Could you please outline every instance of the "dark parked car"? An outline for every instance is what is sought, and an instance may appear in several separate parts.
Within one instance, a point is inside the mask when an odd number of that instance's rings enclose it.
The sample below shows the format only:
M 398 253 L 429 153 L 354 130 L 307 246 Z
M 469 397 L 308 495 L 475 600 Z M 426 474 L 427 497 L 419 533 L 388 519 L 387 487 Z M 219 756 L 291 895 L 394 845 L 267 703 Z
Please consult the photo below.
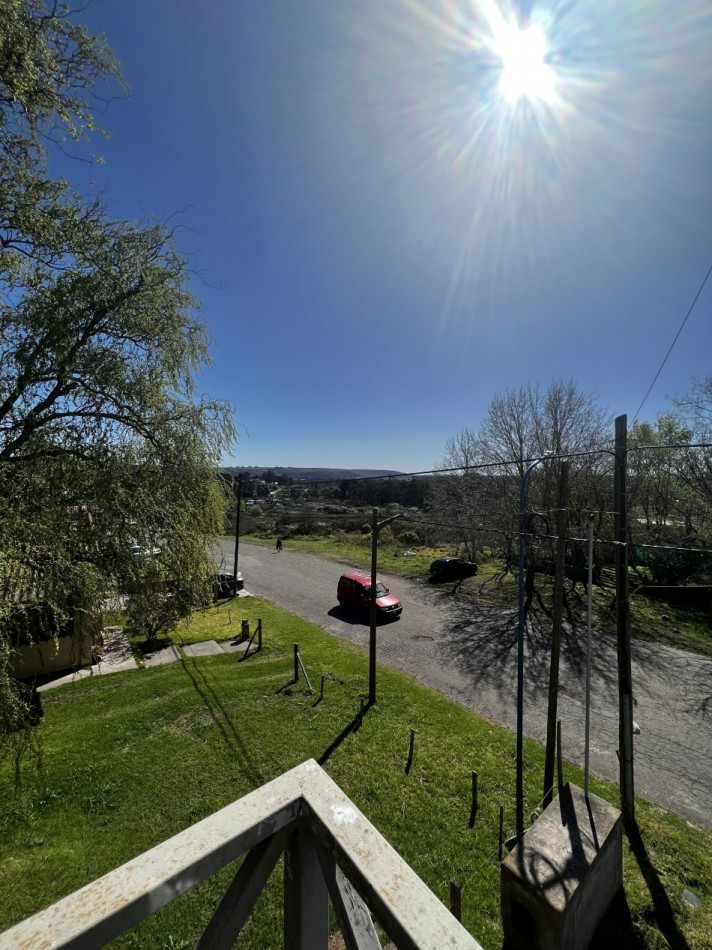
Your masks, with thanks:
M 474 562 L 467 561 L 461 558 L 453 557 L 443 557 L 435 560 L 431 563 L 430 570 L 432 580 L 437 581 L 460 581 L 476 575 L 478 570 L 478 565 Z
M 237 591 L 243 589 L 244 585 L 244 580 L 240 571 L 237 575 L 237 584 L 235 584 L 235 579 L 233 573 L 222 570 L 217 573 L 213 585 L 213 593 L 214 599 L 226 598 L 235 596 Z

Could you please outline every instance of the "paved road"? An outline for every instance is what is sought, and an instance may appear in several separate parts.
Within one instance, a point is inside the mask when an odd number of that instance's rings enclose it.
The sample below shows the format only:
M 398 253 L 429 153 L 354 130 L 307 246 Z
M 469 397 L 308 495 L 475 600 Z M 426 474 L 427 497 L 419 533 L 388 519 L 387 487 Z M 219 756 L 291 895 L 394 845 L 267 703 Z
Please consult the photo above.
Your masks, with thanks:
M 516 615 L 485 603 L 472 607 L 450 592 L 451 588 L 431 585 L 426 579 L 406 579 L 379 573 L 379 577 L 401 598 L 405 608 L 401 620 L 379 628 L 378 662 L 403 670 L 463 705 L 512 730 L 516 728 Z M 653 643 L 633 644 L 634 716 L 642 731 L 635 739 L 635 793 L 674 811 L 694 823 L 712 829 L 712 661 Z M 240 569 L 244 574 L 246 588 L 313 622 L 334 635 L 368 649 L 368 619 L 352 615 L 336 604 L 336 585 L 339 574 L 350 567 L 291 552 L 287 545 L 283 552 L 244 543 L 240 545 Z M 617 676 L 615 644 L 612 638 L 597 636 L 592 669 L 591 770 L 600 776 L 618 782 Z M 584 764 L 585 633 L 577 635 L 564 632 L 561 657 L 559 713 L 562 723 L 562 741 L 565 758 Z M 541 742 L 545 741 L 548 664 L 546 645 L 551 629 L 528 629 L 525 674 L 525 733 Z M 225 564 L 232 567 L 233 547 L 224 541 Z

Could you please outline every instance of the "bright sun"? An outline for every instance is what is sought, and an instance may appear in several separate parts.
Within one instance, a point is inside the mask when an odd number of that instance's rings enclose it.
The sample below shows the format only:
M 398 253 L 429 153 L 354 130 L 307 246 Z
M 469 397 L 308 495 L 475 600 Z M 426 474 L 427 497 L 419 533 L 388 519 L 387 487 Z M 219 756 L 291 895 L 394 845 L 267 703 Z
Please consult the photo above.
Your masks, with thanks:
M 547 63 L 548 47 L 547 37 L 543 29 L 536 22 L 523 29 L 516 23 L 502 23 L 492 42 L 492 50 L 501 61 L 501 74 L 499 82 L 499 92 L 508 103 L 515 103 L 522 99 L 551 103 L 556 99 L 556 75 L 553 68 Z

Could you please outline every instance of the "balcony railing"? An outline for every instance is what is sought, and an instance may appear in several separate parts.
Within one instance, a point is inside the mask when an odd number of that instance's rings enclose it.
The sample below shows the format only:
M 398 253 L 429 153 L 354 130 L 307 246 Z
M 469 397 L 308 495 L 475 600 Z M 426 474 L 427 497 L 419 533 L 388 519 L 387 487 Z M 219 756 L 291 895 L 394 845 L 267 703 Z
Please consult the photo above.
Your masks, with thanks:
M 317 764 L 310 760 L 1 934 L 0 949 L 100 948 L 240 856 L 246 855 L 198 942 L 195 950 L 230 950 L 279 858 L 284 852 L 284 947 L 288 950 L 328 950 L 330 899 L 348 950 L 381 950 L 372 915 L 400 950 L 474 950 L 480 946 Z

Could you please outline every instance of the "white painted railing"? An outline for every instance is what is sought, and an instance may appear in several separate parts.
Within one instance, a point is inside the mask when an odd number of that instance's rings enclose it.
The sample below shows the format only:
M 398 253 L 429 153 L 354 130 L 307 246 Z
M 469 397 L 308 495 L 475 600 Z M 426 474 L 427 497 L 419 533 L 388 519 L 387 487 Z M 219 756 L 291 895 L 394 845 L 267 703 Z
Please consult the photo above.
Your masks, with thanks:
M 308 761 L 1 934 L 0 949 L 100 948 L 244 853 L 245 858 L 197 943 L 196 950 L 230 950 L 280 856 L 284 852 L 284 947 L 288 950 L 328 950 L 330 899 L 349 950 L 380 950 L 372 915 L 400 950 L 475 950 L 480 946 L 443 905 L 313 759 Z

